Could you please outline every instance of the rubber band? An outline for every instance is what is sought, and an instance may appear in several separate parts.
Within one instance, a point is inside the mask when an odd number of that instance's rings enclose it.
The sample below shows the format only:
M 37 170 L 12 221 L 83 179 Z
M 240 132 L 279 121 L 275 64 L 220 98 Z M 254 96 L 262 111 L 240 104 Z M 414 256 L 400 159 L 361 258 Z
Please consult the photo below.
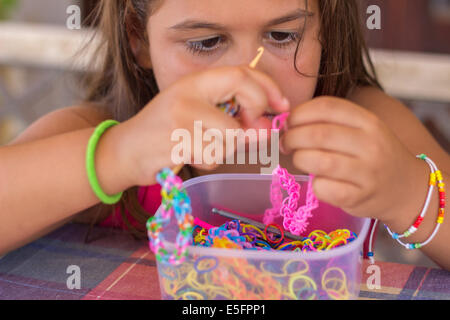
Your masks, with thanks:
M 264 233 L 268 242 L 272 244 L 279 244 L 283 242 L 284 238 L 284 231 L 279 225 L 272 223 L 268 225 L 267 225 L 264 230 Z M 276 241 L 271 240 L 267 233 L 269 227 L 274 227 L 280 231 L 281 235 L 280 239 Z
M 186 292 L 182 294 L 182 300 L 205 300 L 205 297 L 203 295 L 198 292 L 192 291 L 188 292 Z M 189 298 L 192 297 L 193 297 L 193 299 Z
M 216 268 L 218 267 L 219 262 L 217 258 L 212 256 L 203 256 L 195 261 L 194 266 L 194 268 L 198 274 L 202 274 L 207 273 L 212 271 Z M 202 261 L 206 261 L 204 260 L 213 260 L 215 263 L 211 266 L 209 268 L 203 269 L 199 269 L 199 266 Z
M 290 277 L 288 285 L 288 291 L 290 295 L 297 298 L 296 291 L 297 293 L 300 289 L 307 288 L 311 288 L 315 291 L 317 291 L 317 287 L 316 284 L 313 279 L 302 274 L 298 274 L 291 277 Z M 301 280 L 305 282 L 305 284 L 310 284 L 310 286 L 303 286 L 299 288 L 298 289 L 294 288 L 294 284 L 299 280 Z
M 177 270 L 173 268 L 167 267 L 168 268 L 162 267 L 158 269 L 158 271 L 160 275 L 169 280 L 175 280 L 179 278 L 179 274 Z M 173 272 L 171 272 L 167 272 L 168 270 Z M 171 275 L 170 273 L 171 273 L 173 274 Z
M 347 282 L 345 273 L 339 268 L 335 267 L 331 267 L 324 272 L 322 276 L 322 287 L 326 293 L 334 299 L 348 299 L 349 295 L 347 287 Z M 341 288 L 339 290 L 334 288 L 328 288 L 328 283 L 332 281 L 337 281 L 342 283 Z M 327 279 L 327 275 L 332 272 L 336 272 L 342 277 L 340 278 L 335 278 Z
M 263 239 L 263 240 L 267 241 L 267 237 L 266 237 L 265 233 L 255 226 L 247 224 L 241 224 L 242 231 L 245 232 L 252 232 L 247 230 L 247 229 L 251 229 L 257 232 Z

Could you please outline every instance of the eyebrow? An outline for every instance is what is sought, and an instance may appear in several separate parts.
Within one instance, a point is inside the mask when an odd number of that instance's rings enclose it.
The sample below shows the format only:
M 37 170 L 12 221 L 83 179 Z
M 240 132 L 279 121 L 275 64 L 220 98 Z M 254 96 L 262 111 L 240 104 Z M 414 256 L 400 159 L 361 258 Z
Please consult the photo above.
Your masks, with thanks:
M 226 26 L 219 24 L 196 20 L 187 20 L 168 28 L 171 30 L 176 30 L 185 31 L 199 29 L 210 29 L 220 31 L 226 29 Z M 297 20 L 302 18 L 307 17 L 313 16 L 313 13 L 302 9 L 298 9 L 286 15 L 269 21 L 266 25 L 266 27 L 270 27 Z

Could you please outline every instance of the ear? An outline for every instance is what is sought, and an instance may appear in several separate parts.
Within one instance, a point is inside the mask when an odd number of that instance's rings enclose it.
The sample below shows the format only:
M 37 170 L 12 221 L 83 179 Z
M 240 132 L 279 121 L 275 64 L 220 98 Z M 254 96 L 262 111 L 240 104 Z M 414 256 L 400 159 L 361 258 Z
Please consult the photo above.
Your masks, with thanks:
M 142 68 L 147 69 L 152 69 L 152 66 L 150 54 L 149 50 L 148 45 L 145 44 L 143 40 L 139 39 L 137 36 L 132 33 L 128 34 L 131 49 L 135 57 L 137 62 Z

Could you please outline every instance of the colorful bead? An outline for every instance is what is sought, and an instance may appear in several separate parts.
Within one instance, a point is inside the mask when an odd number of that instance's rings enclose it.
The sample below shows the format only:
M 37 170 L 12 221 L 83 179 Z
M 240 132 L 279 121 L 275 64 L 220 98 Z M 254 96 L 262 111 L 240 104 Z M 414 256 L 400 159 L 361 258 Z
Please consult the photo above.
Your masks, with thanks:
M 431 185 L 434 186 L 436 185 L 436 180 L 437 182 L 436 176 L 434 172 L 433 171 L 430 175 L 429 183 L 430 187 Z
M 414 224 L 413 223 L 414 228 L 418 229 L 421 223 L 423 222 L 424 218 L 419 216 Z
M 441 171 L 437 167 L 435 163 L 425 155 L 423 154 L 416 157 L 423 160 L 427 163 L 431 170 L 429 182 L 429 188 L 428 193 L 424 207 L 420 215 L 409 229 L 404 234 L 400 236 L 396 233 L 392 232 L 386 224 L 385 227 L 391 236 L 404 247 L 409 250 L 422 248 L 433 240 L 437 233 L 444 220 L 444 216 L 446 201 L 445 185 Z M 402 242 L 399 238 L 403 237 L 407 237 L 416 231 L 423 221 L 425 215 L 426 215 L 429 202 L 432 197 L 434 187 L 436 186 L 436 180 L 439 191 L 439 212 L 436 225 L 432 233 L 428 239 L 421 243 L 411 244 L 406 243 Z M 370 249 L 372 244 L 369 244 Z M 375 222 L 374 226 L 377 224 Z

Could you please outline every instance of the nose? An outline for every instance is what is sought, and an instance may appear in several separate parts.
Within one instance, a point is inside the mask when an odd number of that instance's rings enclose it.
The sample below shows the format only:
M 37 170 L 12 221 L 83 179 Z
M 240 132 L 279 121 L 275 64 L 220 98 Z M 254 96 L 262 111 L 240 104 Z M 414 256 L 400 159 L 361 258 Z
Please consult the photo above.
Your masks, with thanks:
M 224 62 L 227 66 L 249 66 L 256 69 L 262 60 L 264 49 L 260 44 L 254 43 L 256 44 L 235 44 L 235 50 L 232 50 Z

